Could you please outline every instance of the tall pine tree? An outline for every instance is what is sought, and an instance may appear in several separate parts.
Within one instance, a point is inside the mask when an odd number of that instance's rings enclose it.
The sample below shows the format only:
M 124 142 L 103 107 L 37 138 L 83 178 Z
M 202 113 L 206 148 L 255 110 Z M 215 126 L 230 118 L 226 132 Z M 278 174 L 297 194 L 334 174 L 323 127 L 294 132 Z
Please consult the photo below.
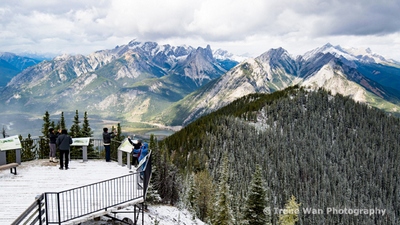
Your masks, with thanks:
M 49 111 L 46 111 L 44 117 L 43 115 L 43 120 L 42 133 L 44 137 L 47 137 L 49 132 L 49 129 L 51 125 L 50 116 L 48 112 Z
M 73 124 L 70 129 L 70 133 L 71 137 L 76 138 L 74 137 L 79 137 L 83 136 L 81 134 L 79 117 L 78 110 L 76 110 L 76 115 L 75 113 Z
M 59 123 L 58 127 L 59 126 L 58 128 L 62 130 L 62 129 L 66 129 L 66 125 L 65 121 L 64 112 L 61 112 L 61 114 Z
M 267 192 L 264 186 L 264 182 L 262 177 L 261 168 L 259 165 L 256 165 L 256 169 L 251 182 L 249 192 L 247 198 L 245 207 L 244 212 L 243 224 L 256 225 L 262 225 L 271 224 L 271 220 L 270 215 L 266 214 L 267 202 L 268 198 L 267 197 Z
M 85 110 L 84 117 L 82 127 L 81 133 L 83 137 L 92 137 L 93 132 L 90 127 L 87 113 Z

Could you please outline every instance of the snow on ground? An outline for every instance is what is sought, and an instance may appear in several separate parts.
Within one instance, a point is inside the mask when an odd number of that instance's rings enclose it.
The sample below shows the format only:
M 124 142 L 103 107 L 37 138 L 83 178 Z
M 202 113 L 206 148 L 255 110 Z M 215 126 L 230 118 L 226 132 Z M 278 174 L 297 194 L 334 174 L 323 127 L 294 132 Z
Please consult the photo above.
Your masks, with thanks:
M 144 225 L 153 225 L 157 224 L 162 225 L 207 225 L 198 219 L 193 218 L 192 214 L 186 210 L 181 210 L 177 208 L 172 206 L 162 205 L 149 205 L 144 215 Z M 100 220 L 96 221 L 94 220 L 81 223 L 81 225 L 104 225 L 111 224 L 111 219 L 103 216 Z M 117 218 L 121 219 L 128 218 L 133 221 L 133 213 L 128 214 L 126 213 L 120 213 L 122 214 L 117 214 Z M 128 207 L 123 210 L 133 211 L 133 207 Z M 139 217 L 138 224 L 141 224 L 141 217 Z
M 0 171 L 0 225 L 9 225 L 34 202 L 35 197 L 45 192 L 56 192 L 65 190 L 125 175 L 129 173 L 129 169 L 120 165 L 116 162 L 110 162 L 108 163 L 103 160 L 91 160 L 84 162 L 81 160 L 74 160 L 69 163 L 70 170 L 59 170 L 59 163 L 51 163 L 46 160 L 33 160 L 35 161 L 23 162 L 17 169 L 17 175 L 11 174 L 9 170 L 4 170 Z M 161 224 L 169 225 L 172 224 L 197 224 L 201 225 L 205 224 L 198 220 L 193 220 L 192 216 L 186 210 L 180 210 L 175 207 L 158 205 L 160 206 L 149 206 L 147 212 L 145 212 L 145 224 Z M 103 220 L 96 222 L 87 222 L 83 224 L 110 224 Z M 128 215 L 125 214 L 124 217 L 132 217 Z M 129 210 L 129 207 L 125 209 Z

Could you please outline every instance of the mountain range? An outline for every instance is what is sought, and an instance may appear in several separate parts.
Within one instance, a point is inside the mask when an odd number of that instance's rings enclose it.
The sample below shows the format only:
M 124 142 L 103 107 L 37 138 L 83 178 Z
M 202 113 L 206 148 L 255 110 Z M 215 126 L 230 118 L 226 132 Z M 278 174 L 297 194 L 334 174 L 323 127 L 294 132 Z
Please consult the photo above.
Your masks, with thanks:
M 351 97 L 356 100 L 385 110 L 392 113 L 399 113 L 400 91 L 400 63 L 373 53 L 369 50 L 346 49 L 328 44 L 299 56 L 293 57 L 283 48 L 271 49 L 255 58 L 241 58 L 220 49 L 213 51 L 210 46 L 203 47 L 160 45 L 154 42 L 139 42 L 134 40 L 126 44 L 107 50 L 101 50 L 88 55 L 60 55 L 51 60 L 46 60 L 25 69 L 12 78 L 1 91 L 0 104 L 3 109 L 0 114 L 9 115 L 22 112 L 30 117 L 40 118 L 47 110 L 52 115 L 57 115 L 62 112 L 88 111 L 90 115 L 105 119 L 111 119 L 121 121 L 128 127 L 140 126 L 145 127 L 152 127 L 157 124 L 169 126 L 184 126 L 200 117 L 213 111 L 245 95 L 252 93 L 270 93 L 296 84 L 312 88 L 322 88 Z
M 16 75 L 21 72 L 25 69 L 29 67 L 37 64 L 43 60 L 24 56 L 20 56 L 12 53 L 6 52 L 0 52 L 0 89 L 6 86 L 9 81 Z
M 241 97 L 251 93 L 270 93 L 294 85 L 298 85 L 314 89 L 322 88 L 330 91 L 334 94 L 339 93 L 346 96 L 351 96 L 354 100 L 365 103 L 392 113 L 399 114 L 400 110 L 400 63 L 393 60 L 387 60 L 383 57 L 372 53 L 367 49 L 363 55 L 353 49 L 346 50 L 338 46 L 334 46 L 329 43 L 321 47 L 308 52 L 301 56 L 293 57 L 283 48 L 272 49 L 255 58 L 245 60 L 217 79 L 197 90 L 167 109 L 159 119 L 165 123 L 175 125 L 181 124 L 185 125 L 204 115 L 216 110 Z M 178 114 L 180 116 L 172 116 Z

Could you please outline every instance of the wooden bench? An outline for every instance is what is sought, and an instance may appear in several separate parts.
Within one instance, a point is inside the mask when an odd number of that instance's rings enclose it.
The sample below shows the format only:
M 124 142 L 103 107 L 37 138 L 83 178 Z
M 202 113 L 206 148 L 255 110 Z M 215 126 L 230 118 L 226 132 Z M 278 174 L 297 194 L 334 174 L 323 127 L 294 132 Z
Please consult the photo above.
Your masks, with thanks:
M 17 163 L 8 163 L 10 164 L 0 165 L 0 170 L 10 169 L 10 172 L 14 174 L 15 175 L 17 175 L 17 171 L 16 168 L 17 168 L 19 164 Z

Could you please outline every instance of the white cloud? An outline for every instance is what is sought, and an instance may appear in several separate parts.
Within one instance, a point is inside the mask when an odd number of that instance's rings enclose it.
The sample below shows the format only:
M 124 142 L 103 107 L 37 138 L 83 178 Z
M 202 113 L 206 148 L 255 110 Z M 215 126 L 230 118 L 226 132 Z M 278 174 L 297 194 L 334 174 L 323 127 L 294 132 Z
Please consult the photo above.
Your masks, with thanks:
M 254 0 L 250 1 L 240 0 L 172 0 L 168 1 L 150 0 L 88 0 L 84 1 L 76 0 L 62 2 L 53 0 L 41 1 L 20 0 L 22 1 L 4 0 L 0 8 L 0 51 L 22 52 L 27 51 L 31 52 L 76 53 L 87 54 L 96 50 L 112 48 L 117 45 L 125 44 L 134 39 L 141 41 L 154 41 L 176 45 L 184 44 L 205 47 L 208 43 L 213 48 L 224 48 L 237 54 L 248 53 L 255 57 L 271 48 L 283 47 L 293 54 L 299 54 L 329 42 L 333 44 L 346 46 L 353 44 L 357 47 L 369 47 L 379 54 L 400 60 L 400 53 L 394 49 L 399 47 L 400 20 L 397 19 L 400 8 L 400 2 L 395 0 L 383 0 L 379 1 L 363 0 L 348 1 L 344 0 L 327 1 L 323 0 L 276 1 Z

